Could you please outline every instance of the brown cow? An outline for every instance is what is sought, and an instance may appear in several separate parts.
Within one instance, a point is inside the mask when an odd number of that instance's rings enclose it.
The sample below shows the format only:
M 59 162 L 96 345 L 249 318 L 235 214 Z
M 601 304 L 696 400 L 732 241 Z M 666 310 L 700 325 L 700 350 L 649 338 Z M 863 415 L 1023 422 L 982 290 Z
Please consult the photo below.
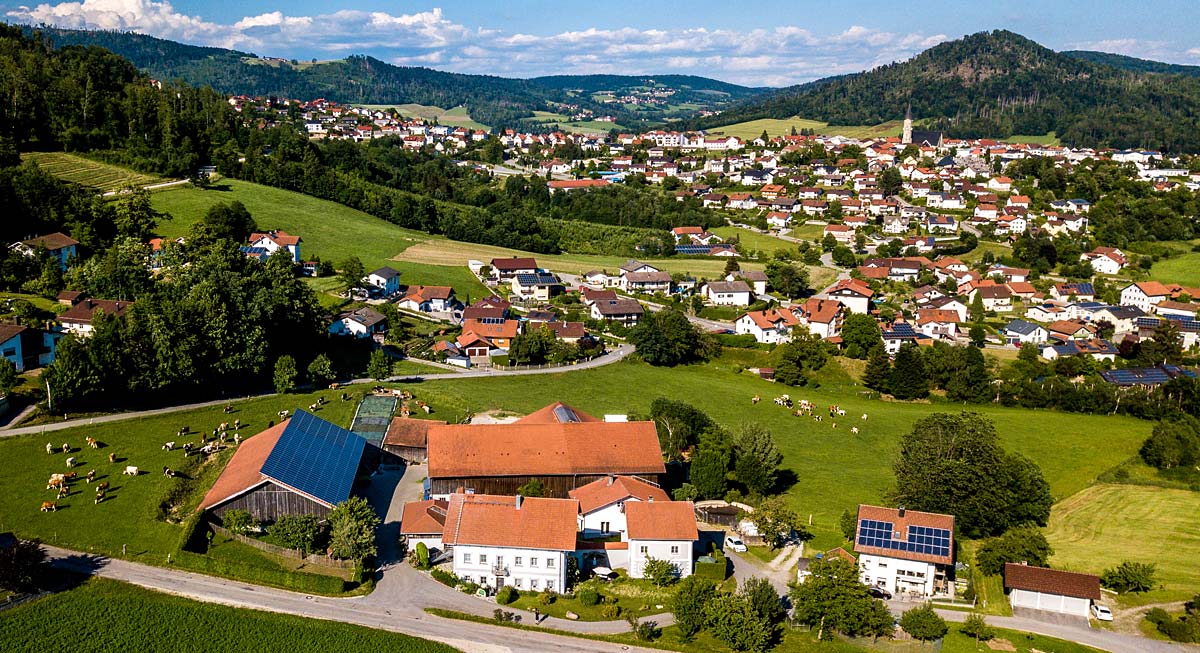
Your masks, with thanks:
M 99 444 L 97 440 L 92 437 L 85 437 L 85 441 L 89 447 L 95 449 L 99 448 Z
M 116 462 L 116 456 L 115 452 L 110 452 L 109 457 L 108 455 L 108 460 L 111 464 Z
M 94 501 L 94 504 L 97 504 L 101 502 L 106 498 L 106 493 L 103 491 L 101 491 L 96 494 Z
M 41 512 L 53 512 L 57 510 L 57 506 L 56 502 L 52 501 L 44 501 L 41 505 Z
M 77 479 L 77 472 L 69 472 L 63 474 L 63 480 L 69 482 Z
M 98 493 L 109 489 L 109 482 L 105 481 L 106 482 L 101 482 L 97 484 L 96 488 Z
M 91 483 L 95 478 L 96 472 L 95 468 L 87 472 L 86 479 L 87 483 Z

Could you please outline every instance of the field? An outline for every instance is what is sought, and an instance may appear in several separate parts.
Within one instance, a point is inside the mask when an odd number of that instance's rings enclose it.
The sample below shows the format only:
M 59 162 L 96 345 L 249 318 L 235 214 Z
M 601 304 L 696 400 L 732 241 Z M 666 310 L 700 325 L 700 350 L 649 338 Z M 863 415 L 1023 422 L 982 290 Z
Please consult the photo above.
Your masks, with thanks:
M 1196 287 L 1200 286 L 1200 253 L 1191 252 L 1182 255 L 1158 261 L 1152 267 L 1150 273 L 1151 278 L 1165 282 L 1171 282 L 1183 285 Z
M 624 129 L 619 125 L 615 123 L 599 121 L 571 121 L 567 115 L 544 111 L 534 111 L 534 117 L 544 126 L 553 126 L 565 131 L 586 134 L 606 134 L 613 129 Z
M 796 117 L 786 119 L 759 119 L 711 129 L 712 133 L 739 137 L 745 140 L 752 140 L 760 136 L 764 130 L 771 136 L 789 135 L 793 128 L 798 132 L 802 129 L 813 129 L 817 134 L 840 135 L 851 138 L 866 138 L 892 136 L 899 136 L 901 131 L 901 121 L 890 121 L 878 125 L 840 126 L 830 126 L 828 123 Z
M 254 650 L 280 650 L 338 653 L 357 650 L 379 650 L 406 653 L 451 653 L 455 648 L 405 635 L 353 625 L 199 602 L 104 579 L 91 579 L 74 588 L 0 613 L 0 641 L 8 641 L 7 651 L 77 650 L 83 644 L 88 650 L 162 652 L 193 650 L 232 653 Z
M 461 106 L 447 110 L 440 107 L 416 104 L 401 104 L 397 105 L 359 105 L 365 108 L 382 110 L 394 108 L 403 115 L 409 117 L 420 117 L 429 120 L 436 120 L 439 124 L 456 127 L 463 127 L 474 130 L 489 130 L 489 127 L 473 120 L 465 107 Z
M 736 236 L 743 247 L 769 253 L 779 250 L 790 250 L 794 255 L 798 244 L 783 240 L 770 235 L 747 229 L 729 226 L 715 228 L 711 231 L 726 240 Z
M 142 174 L 123 168 L 65 153 L 53 152 L 27 153 L 22 155 L 22 161 L 34 161 L 41 168 L 59 178 L 85 186 L 96 188 L 105 192 L 119 190 L 129 186 L 139 187 L 164 181 L 161 177 Z
M 1050 146 L 1056 146 L 1062 144 L 1054 131 L 1040 135 L 1013 135 L 1002 140 L 1005 142 L 1017 144 L 1023 143 Z
M 185 235 L 210 207 L 220 202 L 241 201 L 254 217 L 260 229 L 279 229 L 303 238 L 300 254 L 308 260 L 315 256 L 337 263 L 351 256 L 359 256 L 368 271 L 386 265 L 401 271 L 404 284 L 453 285 L 460 296 L 478 297 L 486 291 L 465 268 L 465 263 L 452 269 L 392 262 L 395 255 L 414 244 L 434 237 L 425 233 L 404 229 L 386 221 L 336 203 L 285 190 L 234 180 L 222 180 L 218 186 L 229 190 L 179 188 L 155 193 L 152 198 L 154 207 L 174 217 L 159 224 L 160 235 L 169 238 Z
M 1125 560 L 1155 562 L 1158 566 L 1158 581 L 1167 591 L 1150 593 L 1146 600 L 1166 600 L 1187 598 L 1195 594 L 1200 584 L 1200 525 L 1195 518 L 1200 512 L 1200 492 L 1141 486 L 1104 484 L 1090 487 L 1055 505 L 1046 534 L 1056 552 L 1051 561 L 1054 566 L 1073 570 L 1098 573 Z

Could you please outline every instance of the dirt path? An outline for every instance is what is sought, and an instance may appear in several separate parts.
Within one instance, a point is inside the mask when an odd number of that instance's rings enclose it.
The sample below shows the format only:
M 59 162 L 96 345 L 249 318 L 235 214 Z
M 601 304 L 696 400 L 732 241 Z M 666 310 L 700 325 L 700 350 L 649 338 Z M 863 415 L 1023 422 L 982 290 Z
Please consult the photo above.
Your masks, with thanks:
M 1113 620 L 1111 627 L 1112 631 L 1133 634 L 1140 634 L 1139 625 L 1147 612 L 1154 608 L 1161 608 L 1169 612 L 1175 612 L 1182 610 L 1186 601 L 1181 600 L 1172 602 L 1150 604 L 1113 610 Z

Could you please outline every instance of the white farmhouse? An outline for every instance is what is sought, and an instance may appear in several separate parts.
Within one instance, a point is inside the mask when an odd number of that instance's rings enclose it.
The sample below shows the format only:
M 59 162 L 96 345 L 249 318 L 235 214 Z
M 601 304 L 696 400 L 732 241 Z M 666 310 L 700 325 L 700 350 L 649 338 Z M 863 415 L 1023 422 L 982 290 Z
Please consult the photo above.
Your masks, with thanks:
M 863 583 L 884 589 L 894 594 L 908 593 L 921 597 L 954 594 L 949 572 L 953 569 L 954 544 L 953 540 L 954 516 L 864 505 L 860 505 L 859 509 L 854 551 L 859 554 L 859 566 Z
M 1136 282 L 1121 290 L 1120 304 L 1124 306 L 1134 306 L 1146 313 L 1153 313 L 1153 306 L 1169 298 L 1170 290 L 1160 282 L 1155 281 Z
M 607 476 L 568 492 L 570 498 L 578 500 L 580 504 L 579 526 L 583 538 L 605 537 L 615 534 L 625 535 L 627 528 L 626 508 L 631 502 L 650 501 L 668 502 L 671 498 L 658 486 L 630 476 Z
M 726 282 L 722 281 L 715 281 L 706 283 L 703 289 L 703 295 L 709 302 L 715 305 L 746 306 L 752 304 L 753 292 L 747 283 L 740 280 Z
M 640 501 L 626 504 L 627 533 L 625 538 L 629 547 L 629 577 L 634 578 L 644 578 L 645 567 L 650 559 L 665 560 L 674 566 L 680 578 L 692 575 L 693 547 L 699 538 L 693 503 L 689 501 Z

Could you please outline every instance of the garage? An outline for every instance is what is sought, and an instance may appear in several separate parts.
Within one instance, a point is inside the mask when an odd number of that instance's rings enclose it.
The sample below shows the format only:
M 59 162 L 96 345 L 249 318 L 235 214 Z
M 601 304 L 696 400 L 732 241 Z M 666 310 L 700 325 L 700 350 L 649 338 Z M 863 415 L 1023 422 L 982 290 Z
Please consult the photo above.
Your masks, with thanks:
M 1099 578 L 1093 575 L 1049 569 L 1021 564 L 1007 563 L 1004 570 L 1005 589 L 1009 592 L 1010 602 L 1013 608 L 1026 608 L 1087 618 L 1092 601 L 1101 599 Z

